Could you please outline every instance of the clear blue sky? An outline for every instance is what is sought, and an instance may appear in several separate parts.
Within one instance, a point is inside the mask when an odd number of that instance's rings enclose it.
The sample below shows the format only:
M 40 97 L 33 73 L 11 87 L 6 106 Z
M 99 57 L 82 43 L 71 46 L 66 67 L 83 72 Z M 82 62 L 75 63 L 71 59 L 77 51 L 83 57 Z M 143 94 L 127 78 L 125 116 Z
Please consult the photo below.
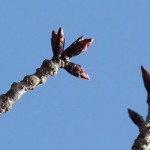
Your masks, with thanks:
M 9 89 L 12 82 L 21 80 L 25 75 L 34 73 L 36 68 L 39 67 L 44 59 L 51 59 L 52 54 L 50 42 L 51 30 L 57 30 L 60 26 L 64 29 L 66 41 L 66 47 L 68 46 L 81 35 L 94 38 L 94 43 L 86 52 L 75 58 L 71 61 L 82 64 L 91 77 L 91 81 L 75 78 L 63 70 L 59 70 L 58 76 L 53 77 L 49 77 L 46 83 L 38 87 L 33 91 L 27 92 L 19 101 L 15 103 L 12 110 L 7 113 L 0 116 L 0 147 L 4 150 L 95 150 L 129 150 L 134 140 L 138 134 L 138 129 L 130 120 L 127 113 L 127 108 L 130 107 L 145 117 L 147 112 L 146 95 L 141 75 L 140 66 L 143 65 L 150 71 L 150 0 L 131 0 L 95 0 L 91 1 L 86 0 L 82 1 L 78 0 L 74 1 L 70 0 L 63 1 L 57 0 L 0 0 L 0 74 L 0 93 L 4 93 Z

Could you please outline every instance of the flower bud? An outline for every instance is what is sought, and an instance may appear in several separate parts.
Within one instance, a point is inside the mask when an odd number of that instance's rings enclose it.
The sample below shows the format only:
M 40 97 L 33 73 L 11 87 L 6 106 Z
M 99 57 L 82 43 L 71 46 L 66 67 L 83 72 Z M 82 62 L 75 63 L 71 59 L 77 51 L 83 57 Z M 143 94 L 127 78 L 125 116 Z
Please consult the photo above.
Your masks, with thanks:
M 84 39 L 83 36 L 82 36 L 79 38 L 74 42 L 67 48 L 66 49 L 63 53 L 70 58 L 74 56 L 78 55 L 82 52 L 86 50 L 92 43 L 94 39 L 93 38 L 87 39 L 88 38 Z
M 88 75 L 82 67 L 83 66 L 81 66 L 78 64 L 73 63 L 69 62 L 68 65 L 66 65 L 64 69 L 71 74 L 79 78 L 83 78 L 89 80 L 90 80 L 90 77 Z
M 136 125 L 140 128 L 141 127 L 144 125 L 144 121 L 143 117 L 138 114 L 138 113 L 130 109 L 128 109 L 129 116 L 134 123 Z
M 142 73 L 144 84 L 145 87 L 149 95 L 150 93 L 150 74 L 142 65 L 141 67 Z
M 63 51 L 65 42 L 63 30 L 64 29 L 60 28 L 59 29 L 57 33 L 54 31 L 52 31 L 51 46 L 52 44 L 53 57 L 57 58 L 61 57 L 62 51 Z

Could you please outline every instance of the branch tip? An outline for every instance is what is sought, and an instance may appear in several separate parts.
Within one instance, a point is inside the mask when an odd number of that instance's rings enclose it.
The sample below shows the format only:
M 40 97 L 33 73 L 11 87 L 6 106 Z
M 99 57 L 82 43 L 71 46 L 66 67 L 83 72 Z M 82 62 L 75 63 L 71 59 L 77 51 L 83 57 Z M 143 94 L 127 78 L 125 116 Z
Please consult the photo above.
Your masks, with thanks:
M 25 76 L 20 82 L 14 82 L 9 90 L 4 94 L 0 95 L 0 113 L 4 113 L 9 110 L 10 110 L 14 102 L 20 98 L 23 94 L 29 90 L 33 90 L 35 88 L 39 85 L 45 82 L 48 76 L 52 76 L 56 75 L 59 68 L 63 68 L 68 72 L 73 75 L 77 77 L 82 78 L 89 80 L 90 80 L 90 78 L 81 65 L 80 65 L 70 62 L 70 58 L 73 56 L 79 55 L 80 53 L 84 51 L 92 44 L 93 40 L 93 38 L 88 38 L 90 39 L 85 38 L 82 36 L 79 38 L 74 42 L 65 50 L 64 51 L 65 42 L 64 33 L 62 28 L 60 27 L 56 33 L 53 29 L 51 36 L 51 44 L 52 48 L 53 56 L 51 60 L 48 59 L 44 60 L 40 68 L 37 68 L 35 73 L 34 74 Z
M 144 83 L 144 85 L 149 95 L 150 91 L 150 74 L 142 65 L 141 67 L 142 75 Z

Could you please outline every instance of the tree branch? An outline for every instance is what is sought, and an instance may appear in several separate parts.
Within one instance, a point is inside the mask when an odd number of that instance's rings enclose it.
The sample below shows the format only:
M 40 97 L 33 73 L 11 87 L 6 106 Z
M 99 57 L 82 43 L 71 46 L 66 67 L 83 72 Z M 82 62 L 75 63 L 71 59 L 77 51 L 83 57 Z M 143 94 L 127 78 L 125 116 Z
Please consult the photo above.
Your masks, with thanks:
M 17 83 L 15 82 L 12 84 L 10 89 L 4 94 L 0 95 L 0 113 L 4 113 L 11 109 L 14 102 L 20 98 L 23 94 L 29 90 L 33 90 L 39 85 L 45 82 L 48 76 L 53 76 L 57 74 L 59 68 L 63 68 L 68 72 L 73 75 L 77 77 L 87 79 L 89 80 L 90 78 L 85 71 L 80 65 L 70 62 L 71 57 L 75 56 L 79 54 L 87 49 L 89 45 L 91 45 L 93 41 L 93 38 L 87 39 L 82 38 L 84 37 L 79 38 L 73 43 L 65 50 L 64 51 L 65 41 L 64 34 L 62 28 L 59 28 L 58 32 L 52 31 L 52 36 L 51 41 L 53 56 L 51 60 L 45 59 L 47 60 L 44 60 L 40 68 L 37 68 L 35 73 L 34 74 L 25 76 L 21 81 Z
M 139 134 L 137 138 L 135 140 L 132 147 L 132 150 L 150 150 L 150 74 L 142 65 L 141 67 L 142 75 L 144 83 L 144 85 L 146 89 L 148 97 L 147 100 L 148 108 L 148 112 L 146 120 L 144 121 L 143 117 L 141 116 L 137 113 L 129 109 L 128 110 L 129 115 L 132 121 L 138 126 L 139 130 Z

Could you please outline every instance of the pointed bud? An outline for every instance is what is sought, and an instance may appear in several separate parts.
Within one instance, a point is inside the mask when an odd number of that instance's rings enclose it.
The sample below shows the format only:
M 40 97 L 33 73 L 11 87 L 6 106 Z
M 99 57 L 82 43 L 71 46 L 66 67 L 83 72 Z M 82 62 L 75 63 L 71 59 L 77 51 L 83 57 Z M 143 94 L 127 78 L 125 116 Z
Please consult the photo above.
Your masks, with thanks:
M 84 39 L 83 36 L 82 36 L 79 38 L 68 47 L 64 52 L 64 54 L 70 58 L 74 56 L 78 55 L 82 52 L 86 50 L 92 43 L 94 40 L 93 38 L 87 39 L 88 38 Z
M 54 31 L 52 31 L 51 46 L 52 44 L 53 57 L 57 58 L 61 57 L 61 55 L 64 49 L 65 40 L 64 37 L 63 29 L 61 28 L 60 27 L 57 33 Z
M 144 84 L 145 87 L 149 95 L 150 93 L 150 74 L 142 65 L 141 67 L 142 73 Z
M 134 123 L 136 125 L 140 128 L 139 129 L 143 126 L 144 126 L 145 123 L 143 117 L 141 116 L 136 112 L 130 109 L 128 109 L 129 116 Z
M 82 65 L 81 67 L 80 65 L 69 62 L 68 65 L 66 65 L 64 69 L 71 74 L 77 77 L 82 78 L 89 80 L 90 80 L 90 78 L 83 68 L 82 69 Z

